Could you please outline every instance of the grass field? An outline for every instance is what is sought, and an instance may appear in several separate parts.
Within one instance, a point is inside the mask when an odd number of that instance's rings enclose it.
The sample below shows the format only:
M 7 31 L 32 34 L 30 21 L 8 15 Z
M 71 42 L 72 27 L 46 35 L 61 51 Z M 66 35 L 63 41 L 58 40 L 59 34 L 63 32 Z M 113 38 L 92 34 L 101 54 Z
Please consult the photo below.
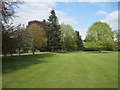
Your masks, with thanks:
M 71 53 L 46 53 L 33 55 L 29 55 L 9 57 L 3 57 L 3 88 L 117 88 L 118 86 L 118 56 L 117 52 L 105 52 L 98 54 L 100 53 L 94 52 L 73 52 Z

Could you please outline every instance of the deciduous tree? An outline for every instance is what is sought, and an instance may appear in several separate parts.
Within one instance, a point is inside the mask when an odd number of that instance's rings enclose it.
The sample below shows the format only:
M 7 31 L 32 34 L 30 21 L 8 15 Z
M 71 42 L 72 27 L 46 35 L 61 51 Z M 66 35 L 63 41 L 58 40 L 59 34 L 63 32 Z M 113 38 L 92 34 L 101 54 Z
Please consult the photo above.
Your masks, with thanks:
M 99 50 L 99 53 L 102 49 L 105 50 L 113 50 L 114 48 L 114 34 L 112 30 L 108 24 L 107 23 L 98 21 L 98 22 L 93 23 L 93 24 L 88 30 L 87 35 L 85 39 L 85 44 L 84 44 L 86 48 L 92 49 L 95 50 Z
M 47 41 L 46 35 L 44 30 L 39 26 L 37 24 L 33 24 L 31 25 L 27 28 L 28 32 L 28 33 L 30 37 L 31 48 L 33 53 L 33 55 L 36 49 L 40 49 L 41 47 L 46 45 Z
M 7 0 L 0 0 L 0 16 L 1 14 L 0 21 L 1 19 L 0 24 L 2 28 L 1 31 L 2 29 L 1 33 L 2 31 L 2 50 L 4 55 L 7 55 L 7 53 L 11 53 L 12 56 L 13 51 L 14 51 L 16 50 L 12 50 L 16 48 L 15 43 L 16 43 L 16 39 L 13 37 L 13 33 L 14 27 L 12 25 L 13 21 L 12 21 L 15 16 L 14 13 L 15 15 L 15 9 L 14 11 L 15 6 L 18 7 L 18 3 L 22 3 L 18 1 L 17 0 L 13 2 L 12 0 L 11 1 Z
M 62 35 L 61 39 L 62 45 L 62 49 L 68 51 L 72 51 L 77 49 L 77 44 L 76 43 L 78 40 L 75 32 L 71 26 L 69 25 L 65 25 L 63 22 L 61 25 L 61 30 L 60 28 Z
M 14 35 L 17 41 L 17 44 L 16 44 L 19 55 L 20 55 L 21 51 L 23 52 L 27 52 L 27 51 L 30 47 L 30 38 L 28 33 L 24 25 L 19 24 L 15 29 L 14 34 L 16 35 Z
M 115 35 L 115 50 L 120 51 L 120 30 L 116 30 L 114 31 Z

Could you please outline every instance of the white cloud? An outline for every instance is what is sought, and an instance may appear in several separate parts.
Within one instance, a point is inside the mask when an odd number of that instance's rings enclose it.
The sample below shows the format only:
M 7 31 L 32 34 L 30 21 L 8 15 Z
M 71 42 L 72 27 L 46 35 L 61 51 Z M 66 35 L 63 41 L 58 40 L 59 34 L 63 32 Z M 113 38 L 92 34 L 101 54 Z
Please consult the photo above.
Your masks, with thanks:
M 28 22 L 29 21 L 34 20 L 38 20 L 42 21 L 43 19 L 47 19 L 49 15 L 49 10 L 50 8 L 55 6 L 55 3 L 51 2 L 47 3 L 41 3 L 33 2 L 35 3 L 29 2 L 27 3 L 26 3 L 22 5 L 21 6 L 17 11 L 20 11 L 15 14 L 19 17 L 16 17 L 15 20 L 15 24 L 20 24 L 18 23 L 27 24 Z
M 107 15 L 107 13 L 105 11 L 101 10 L 100 10 L 96 13 L 99 15 Z
M 28 2 L 24 4 L 20 7 L 21 8 L 17 10 L 20 11 L 15 14 L 19 16 L 20 17 L 15 18 L 15 24 L 17 24 L 21 23 L 27 25 L 28 22 L 32 20 L 37 20 L 42 21 L 43 19 L 47 19 L 49 16 L 49 11 L 50 11 L 52 7 L 53 9 L 55 5 L 56 4 L 52 2 L 46 3 L 42 3 L 38 2 L 37 4 L 37 2 L 31 3 L 33 2 Z M 69 24 L 73 26 L 73 27 L 78 24 L 78 21 L 73 17 L 67 14 L 63 11 L 57 10 L 55 10 L 60 23 L 64 22 L 65 24 Z
M 65 24 L 69 24 L 73 26 L 78 24 L 79 22 L 73 17 L 67 14 L 63 11 L 56 10 L 56 13 L 61 24 L 63 21 Z
M 80 27 L 80 31 L 78 28 L 79 34 L 83 37 L 81 37 L 83 41 L 85 39 L 88 28 L 87 27 L 83 28 L 85 27 L 81 28 Z
M 47 19 L 49 16 L 49 12 L 50 8 L 55 8 L 55 7 L 56 3 L 54 2 L 36 2 L 32 1 L 34 2 L 29 2 L 28 4 L 28 1 L 26 5 L 26 3 L 20 6 L 19 10 L 15 10 L 18 11 L 17 14 L 20 17 L 16 18 L 15 19 L 15 23 L 17 24 L 22 23 L 26 25 L 27 25 L 28 21 L 34 20 L 38 20 L 42 21 L 43 19 Z M 56 10 L 56 13 L 60 23 L 64 22 L 64 23 L 72 25 L 72 27 L 76 30 L 80 30 L 83 40 L 85 38 L 85 34 L 87 30 L 87 27 L 86 27 L 82 29 L 81 28 L 82 26 L 81 25 L 75 17 L 71 16 L 65 12 L 63 11 L 58 10 L 54 9 Z M 107 16 L 102 20 L 101 21 L 107 22 L 113 29 L 114 30 L 115 28 L 115 31 L 118 27 L 118 15 L 117 11 L 112 12 L 107 14 L 105 14 L 104 10 L 102 13 Z
M 106 16 L 103 20 L 100 20 L 109 24 L 113 30 L 117 30 L 118 28 L 118 11 L 117 10 L 110 13 L 107 15 Z

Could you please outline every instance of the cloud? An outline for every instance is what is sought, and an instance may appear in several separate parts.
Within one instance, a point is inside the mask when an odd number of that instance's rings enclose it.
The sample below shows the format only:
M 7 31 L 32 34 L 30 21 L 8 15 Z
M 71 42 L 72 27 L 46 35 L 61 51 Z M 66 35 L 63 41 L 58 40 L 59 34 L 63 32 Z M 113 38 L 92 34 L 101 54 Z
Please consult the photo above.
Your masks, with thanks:
M 29 2 L 26 3 L 20 6 L 21 7 L 17 9 L 19 10 L 15 10 L 17 11 L 16 15 L 19 17 L 16 17 L 14 21 L 16 25 L 17 24 L 22 23 L 23 24 L 27 24 L 29 20 L 30 21 L 33 20 L 38 20 L 42 21 L 43 19 L 47 19 L 49 15 L 49 10 L 51 7 L 55 7 L 55 3 L 51 2 L 47 3 L 41 3 L 33 2 L 35 3 Z
M 59 20 L 59 24 L 60 23 L 64 22 L 66 24 L 70 24 L 75 30 L 79 30 L 81 33 L 83 39 L 85 38 L 85 34 L 88 28 L 86 27 L 88 26 L 83 27 L 85 26 L 80 26 L 82 25 L 80 21 L 79 23 L 79 20 L 75 19 L 77 18 L 72 16 L 68 14 L 66 14 L 68 13 L 63 10 L 65 9 L 61 10 L 56 9 L 56 2 L 38 2 L 32 1 L 34 2 L 25 2 L 25 4 L 21 5 L 20 4 L 20 8 L 18 8 L 16 15 L 20 16 L 16 18 L 15 18 L 14 22 L 17 24 L 21 23 L 27 25 L 28 22 L 32 20 L 37 20 L 42 21 L 44 19 L 48 19 L 49 15 L 49 10 L 52 8 L 54 8 L 56 12 L 57 16 Z M 106 22 L 114 29 L 112 30 L 117 30 L 118 28 L 118 15 L 117 11 L 116 11 L 109 13 L 105 13 L 107 12 L 100 10 L 102 11 L 98 11 L 100 15 L 101 13 L 101 15 L 104 14 L 105 16 L 106 17 L 102 20 L 100 21 Z
M 105 11 L 101 10 L 97 11 L 97 14 L 100 15 L 107 15 L 107 13 Z
M 103 20 L 100 21 L 105 22 L 109 24 L 113 30 L 118 30 L 118 11 L 116 11 L 118 10 L 114 11 L 110 13 L 107 15 L 106 16 Z M 120 12 L 120 11 L 119 10 L 119 12 Z
M 69 15 L 63 11 L 56 10 L 56 13 L 61 24 L 62 23 L 64 22 L 65 24 L 69 24 L 73 26 L 78 24 L 79 22 L 73 17 Z
M 55 8 L 55 4 L 57 3 L 51 2 L 47 3 L 43 2 L 45 3 L 36 2 L 32 3 L 33 2 L 28 2 L 24 4 L 17 10 L 15 11 L 19 11 L 15 14 L 20 17 L 15 18 L 15 24 L 19 24 L 19 23 L 27 25 L 28 22 L 32 20 L 37 20 L 42 21 L 44 19 L 48 19 L 50 13 L 48 12 L 52 9 L 50 8 Z M 73 26 L 73 27 L 78 24 L 78 21 L 73 17 L 69 15 L 63 11 L 57 10 L 55 10 L 60 23 L 64 22 L 65 24 L 69 24 Z
M 80 31 L 78 28 L 79 32 L 79 34 L 83 37 L 81 37 L 83 41 L 85 39 L 88 28 L 89 27 L 82 27 L 81 29 L 80 27 Z

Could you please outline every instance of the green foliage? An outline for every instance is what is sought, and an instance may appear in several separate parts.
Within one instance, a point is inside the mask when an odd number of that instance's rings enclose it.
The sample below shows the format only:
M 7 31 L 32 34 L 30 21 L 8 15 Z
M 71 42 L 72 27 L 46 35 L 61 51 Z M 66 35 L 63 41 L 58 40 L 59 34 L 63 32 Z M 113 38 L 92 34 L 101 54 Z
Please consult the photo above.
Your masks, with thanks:
M 16 44 L 17 44 L 17 40 L 15 36 L 15 34 L 13 30 L 14 30 L 14 27 L 12 27 L 8 25 L 3 28 L 6 29 L 2 31 L 2 51 L 3 55 L 11 54 L 12 57 L 13 52 L 14 54 L 17 47 Z
M 17 39 L 17 47 L 18 49 L 17 50 L 20 56 L 20 52 L 27 52 L 28 50 L 29 48 L 30 50 L 30 38 L 28 33 L 25 27 L 23 26 L 25 25 L 21 25 L 21 24 L 17 26 L 15 31 L 14 31 L 16 39 Z
M 115 44 L 115 50 L 120 51 L 120 30 L 116 30 L 114 31 L 115 33 L 115 42 L 114 40 Z
M 30 42 L 33 54 L 35 53 L 33 52 L 37 49 L 40 49 L 41 47 L 46 45 L 47 41 L 46 35 L 44 30 L 42 29 L 41 28 L 41 27 L 35 24 L 33 24 L 29 26 L 28 29 L 28 33 L 30 38 Z
M 14 2 L 12 1 L 14 0 L 8 1 L 10 0 L 0 0 L 0 4 L 1 8 L 0 7 L 1 11 L 1 19 L 0 24 L 2 28 L 1 27 L 2 35 L 2 54 L 7 55 L 7 54 L 11 54 L 12 56 L 13 52 L 14 54 L 17 47 L 17 45 L 16 47 L 17 41 L 14 34 L 15 34 L 13 30 L 14 30 L 14 26 L 12 24 L 14 23 L 12 21 L 14 17 L 15 12 L 14 8 L 19 6 L 18 5 L 18 4 L 22 3 L 18 1 Z
M 79 31 L 75 31 L 76 34 L 78 39 L 76 43 L 77 45 L 77 50 L 83 50 L 84 45 L 83 47 L 83 41 L 81 37 L 81 35 L 79 35 Z
M 94 50 L 100 50 L 98 51 L 103 50 L 113 50 L 114 48 L 114 34 L 111 30 L 110 26 L 108 24 L 98 21 L 99 22 L 95 22 L 89 29 L 87 33 L 87 37 L 86 35 L 84 46 L 87 48 L 90 48 Z
M 73 29 L 70 25 L 65 25 L 63 22 L 61 25 L 61 30 L 60 28 L 62 35 L 61 39 L 62 45 L 62 49 L 68 51 L 72 51 L 77 49 L 76 41 L 78 40 L 76 35 Z
M 47 43 L 47 47 L 48 51 L 56 51 L 61 49 L 61 35 L 60 26 L 58 22 L 58 19 L 56 15 L 54 10 L 51 10 L 51 15 L 50 15 L 47 23 L 46 24 L 46 30 L 47 40 L 48 38 Z

